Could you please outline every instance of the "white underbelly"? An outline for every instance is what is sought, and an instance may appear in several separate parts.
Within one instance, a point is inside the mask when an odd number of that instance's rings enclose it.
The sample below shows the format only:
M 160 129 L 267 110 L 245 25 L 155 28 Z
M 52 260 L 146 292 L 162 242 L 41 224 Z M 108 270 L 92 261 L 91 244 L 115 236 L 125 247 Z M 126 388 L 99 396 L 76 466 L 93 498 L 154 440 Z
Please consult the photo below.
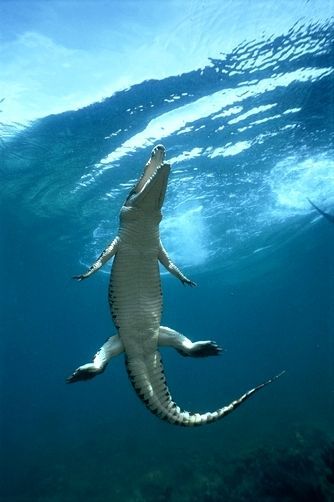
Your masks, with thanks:
M 127 343 L 126 338 L 137 338 L 140 343 L 148 343 L 147 338 L 154 339 L 154 346 L 156 346 L 162 311 L 162 298 L 158 259 L 156 253 L 143 253 L 125 252 L 119 251 L 116 256 L 112 267 L 109 290 L 109 302 L 114 323 L 126 347 Z

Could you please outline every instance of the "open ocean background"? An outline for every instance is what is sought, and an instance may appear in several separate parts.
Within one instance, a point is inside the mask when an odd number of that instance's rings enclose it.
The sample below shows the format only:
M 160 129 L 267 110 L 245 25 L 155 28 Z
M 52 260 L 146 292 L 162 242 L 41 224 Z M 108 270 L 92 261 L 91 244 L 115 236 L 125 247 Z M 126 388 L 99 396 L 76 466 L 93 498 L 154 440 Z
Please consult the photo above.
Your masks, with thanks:
M 324 1 L 326 13 L 317 19 L 301 14 L 271 34 L 261 29 L 280 12 L 279 2 L 257 2 L 256 14 L 261 22 L 256 36 L 248 36 L 247 2 L 237 1 L 227 20 L 238 34 L 244 29 L 246 36 L 225 49 L 224 38 L 217 35 L 217 54 L 209 54 L 204 65 L 191 67 L 191 57 L 206 44 L 207 29 L 220 34 L 225 25 L 220 5 L 209 19 L 205 10 L 212 2 L 194 2 L 192 30 L 206 18 L 202 39 L 194 38 L 192 50 L 182 50 L 171 32 L 172 49 L 179 59 L 190 58 L 187 69 L 168 76 L 146 79 L 111 93 L 106 99 L 69 111 L 47 115 L 22 126 L 13 120 L 1 122 L 0 159 L 1 288 L 0 447 L 0 500 L 45 502 L 108 501 L 151 502 L 334 501 L 334 225 L 313 209 L 307 198 L 334 216 L 334 3 Z M 70 279 L 91 264 L 117 232 L 119 210 L 129 190 L 141 172 L 154 144 L 164 143 L 172 168 L 161 229 L 163 243 L 178 266 L 199 286 L 184 289 L 176 279 L 162 271 L 164 308 L 163 323 L 194 339 L 213 339 L 225 349 L 220 358 L 184 359 L 171 349 L 162 351 L 168 385 L 177 404 L 190 411 L 210 411 L 230 402 L 248 389 L 284 369 L 287 373 L 222 421 L 192 430 L 171 426 L 149 413 L 131 390 L 122 356 L 112 361 L 104 374 L 91 381 L 67 386 L 65 380 L 79 364 L 87 363 L 113 330 L 107 300 L 109 265 L 83 284 Z M 6 94 L 0 94 L 0 121 L 8 106 Z M 317 9 L 322 2 L 302 2 L 305 9 Z M 165 64 L 156 58 L 151 65 Z

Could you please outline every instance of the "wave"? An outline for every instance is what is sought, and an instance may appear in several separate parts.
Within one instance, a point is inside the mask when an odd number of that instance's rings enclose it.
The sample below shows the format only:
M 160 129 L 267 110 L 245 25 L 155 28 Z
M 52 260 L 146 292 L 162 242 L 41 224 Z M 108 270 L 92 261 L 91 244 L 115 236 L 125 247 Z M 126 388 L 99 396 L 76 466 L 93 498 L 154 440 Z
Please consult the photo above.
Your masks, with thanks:
M 256 255 L 279 245 L 283 232 L 286 236 L 310 225 L 316 216 L 308 197 L 328 209 L 334 204 L 333 131 L 331 118 L 333 114 L 333 22 L 329 20 L 322 23 L 304 24 L 298 23 L 285 34 L 266 39 L 246 41 L 219 59 L 213 59 L 203 68 L 160 80 L 150 80 L 116 93 L 108 99 L 77 111 L 46 117 L 25 128 L 15 127 L 15 135 L 4 123 L 1 145 L 2 200 L 10 204 L 19 199 L 22 219 L 32 215 L 52 219 L 66 219 L 65 237 L 73 234 L 84 242 L 83 261 L 90 261 L 112 237 L 116 229 L 119 208 L 146 161 L 153 143 L 164 142 L 173 167 L 161 231 L 166 246 L 181 265 L 203 267 L 228 267 L 238 259 Z

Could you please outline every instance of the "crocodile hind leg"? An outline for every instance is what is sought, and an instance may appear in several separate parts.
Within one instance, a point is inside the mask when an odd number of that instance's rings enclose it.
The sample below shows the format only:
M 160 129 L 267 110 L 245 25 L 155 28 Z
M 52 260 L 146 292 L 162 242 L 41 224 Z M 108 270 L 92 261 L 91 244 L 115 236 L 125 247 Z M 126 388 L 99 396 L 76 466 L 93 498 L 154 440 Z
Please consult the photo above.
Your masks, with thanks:
M 171 328 L 160 326 L 158 342 L 159 347 L 169 346 L 175 348 L 182 356 L 203 357 L 217 355 L 221 353 L 222 349 L 213 341 L 201 341 L 193 342 L 183 335 Z M 97 375 L 103 373 L 107 365 L 112 358 L 124 352 L 124 347 L 118 334 L 110 337 L 98 351 L 94 357 L 93 362 L 82 365 L 75 370 L 73 374 L 66 379 L 67 383 L 74 383 L 78 381 L 91 379 Z
M 189 339 L 183 335 L 172 329 L 167 327 L 160 326 L 159 333 L 159 338 L 158 340 L 159 346 L 169 346 L 175 348 L 182 356 L 202 357 L 219 355 L 222 351 L 222 350 L 215 342 L 211 341 L 201 341 L 193 342 Z
M 81 366 L 76 369 L 72 375 L 67 378 L 67 383 L 73 383 L 82 380 L 86 380 L 90 379 L 103 372 L 111 358 L 116 356 L 123 352 L 124 348 L 121 340 L 119 335 L 114 335 L 109 338 L 105 343 L 98 351 L 94 357 L 92 363 L 88 363 Z

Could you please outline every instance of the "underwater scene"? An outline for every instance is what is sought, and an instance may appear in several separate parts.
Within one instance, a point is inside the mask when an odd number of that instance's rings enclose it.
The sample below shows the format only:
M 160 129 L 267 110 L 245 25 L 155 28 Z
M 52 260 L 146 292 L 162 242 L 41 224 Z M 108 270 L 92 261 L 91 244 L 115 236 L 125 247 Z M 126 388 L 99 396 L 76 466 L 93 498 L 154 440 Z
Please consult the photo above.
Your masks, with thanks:
M 0 502 L 71 502 L 253 502 L 334 501 L 334 3 L 329 0 L 263 0 L 67 1 L 0 1 L 0 226 L 1 230 L 0 445 Z M 197 427 L 180 427 L 151 406 L 157 387 L 148 379 L 150 398 L 139 400 L 124 365 L 132 348 L 125 343 L 101 375 L 68 385 L 67 380 L 79 366 L 89 363 L 109 337 L 120 340 L 107 301 L 112 258 L 89 279 L 77 282 L 73 276 L 85 273 L 118 234 L 120 209 L 138 202 L 132 191 L 156 145 L 163 145 L 170 171 L 163 205 L 159 236 L 171 260 L 193 284 L 184 284 L 160 265 L 163 306 L 161 323 L 193 341 L 214 341 L 222 352 L 194 354 L 160 344 L 164 373 L 173 402 L 188 413 L 181 418 L 213 412 L 229 405 L 251 389 L 285 372 L 220 420 Z M 120 294 L 119 305 L 130 297 L 141 314 L 146 293 L 139 288 L 137 266 L 124 265 L 131 295 Z M 154 315 L 160 292 L 145 307 Z M 143 320 L 125 318 L 129 326 L 145 326 Z M 134 246 L 148 239 L 140 231 Z M 184 413 L 171 404 L 174 415 Z M 153 332 L 151 325 L 139 329 Z M 137 342 L 137 352 L 146 352 Z

